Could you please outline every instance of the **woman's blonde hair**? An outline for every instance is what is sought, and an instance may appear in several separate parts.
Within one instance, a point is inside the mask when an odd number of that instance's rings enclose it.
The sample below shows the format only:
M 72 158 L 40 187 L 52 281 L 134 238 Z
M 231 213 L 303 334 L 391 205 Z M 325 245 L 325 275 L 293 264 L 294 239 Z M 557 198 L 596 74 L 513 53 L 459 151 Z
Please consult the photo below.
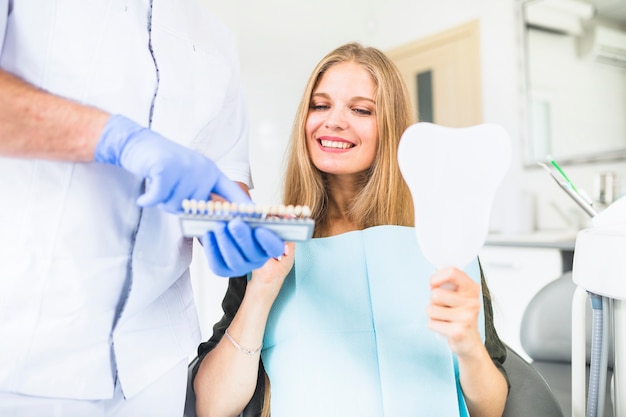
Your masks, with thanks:
M 387 224 L 412 226 L 414 222 L 412 201 L 409 190 L 400 173 L 397 161 L 397 151 L 400 138 L 405 129 L 415 121 L 406 85 L 396 65 L 381 51 L 372 47 L 365 47 L 358 43 L 348 43 L 332 51 L 321 60 L 312 72 L 299 105 L 293 126 L 287 158 L 287 164 L 283 192 L 284 204 L 307 205 L 312 209 L 312 216 L 316 221 L 314 237 L 322 237 L 328 226 L 327 212 L 329 195 L 325 182 L 325 175 L 314 166 L 308 154 L 305 132 L 305 126 L 311 102 L 311 98 L 323 75 L 333 66 L 342 63 L 356 63 L 369 72 L 376 86 L 376 113 L 378 129 L 378 148 L 374 162 L 357 185 L 360 189 L 351 204 L 348 214 L 351 221 L 361 229 L 373 226 Z
M 414 220 L 412 199 L 408 188 L 401 175 L 397 161 L 397 150 L 402 133 L 415 121 L 406 85 L 397 67 L 386 55 L 376 48 L 363 46 L 358 43 L 348 43 L 332 51 L 321 60 L 312 72 L 299 105 L 293 127 L 287 157 L 287 164 L 283 192 L 284 204 L 307 205 L 312 209 L 312 216 L 316 221 L 314 237 L 322 237 L 328 225 L 327 210 L 329 197 L 325 181 L 325 175 L 314 166 L 308 154 L 305 131 L 305 126 L 311 102 L 311 98 L 323 75 L 334 65 L 351 62 L 360 65 L 369 72 L 376 86 L 376 113 L 378 129 L 378 148 L 374 162 L 358 184 L 361 188 L 352 203 L 348 214 L 353 222 L 361 229 L 377 225 L 387 224 L 413 226 Z M 265 373 L 265 388 L 261 417 L 270 417 L 270 382 Z

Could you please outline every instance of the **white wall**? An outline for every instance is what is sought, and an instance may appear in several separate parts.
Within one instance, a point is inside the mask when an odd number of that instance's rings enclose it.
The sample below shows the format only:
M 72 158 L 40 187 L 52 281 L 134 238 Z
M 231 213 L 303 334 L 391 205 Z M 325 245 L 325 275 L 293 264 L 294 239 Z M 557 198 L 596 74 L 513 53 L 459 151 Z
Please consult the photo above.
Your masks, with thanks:
M 550 152 L 554 158 L 569 158 L 594 152 L 621 149 L 626 142 L 626 72 L 622 67 L 600 64 L 589 59 L 581 59 L 578 49 L 579 38 L 571 35 L 556 34 L 538 30 L 529 30 L 528 37 L 529 91 L 541 96 L 545 103 L 549 103 L 551 126 L 549 127 L 552 145 Z
M 504 233 L 527 232 L 538 225 L 543 228 L 571 227 L 556 207 L 584 223 L 585 218 L 578 219 L 579 211 L 556 186 L 544 171 L 523 169 L 524 146 L 521 138 L 520 79 L 522 72 L 517 46 L 519 31 L 516 24 L 515 0 L 388 0 L 384 2 L 365 0 L 357 3 L 339 0 L 320 0 L 313 2 L 294 0 L 267 0 L 263 2 L 248 0 L 202 0 L 235 31 L 238 40 L 244 85 L 247 93 L 251 126 L 250 154 L 255 186 L 252 197 L 260 204 L 274 204 L 280 201 L 280 183 L 285 149 L 296 108 L 306 81 L 313 67 L 326 53 L 345 42 L 356 41 L 387 50 L 475 19 L 480 19 L 481 30 L 483 106 L 484 121 L 499 124 L 509 131 L 513 141 L 513 163 L 494 204 L 491 230 Z M 210 276 L 206 263 L 200 256 L 194 261 L 193 272 L 204 336 L 210 336 L 210 326 L 221 316 L 220 303 L 227 280 Z M 593 173 L 604 168 L 597 165 L 568 168 L 571 178 L 583 187 L 590 189 Z M 623 163 L 608 165 L 625 176 Z M 536 216 L 533 208 L 537 204 L 542 212 Z

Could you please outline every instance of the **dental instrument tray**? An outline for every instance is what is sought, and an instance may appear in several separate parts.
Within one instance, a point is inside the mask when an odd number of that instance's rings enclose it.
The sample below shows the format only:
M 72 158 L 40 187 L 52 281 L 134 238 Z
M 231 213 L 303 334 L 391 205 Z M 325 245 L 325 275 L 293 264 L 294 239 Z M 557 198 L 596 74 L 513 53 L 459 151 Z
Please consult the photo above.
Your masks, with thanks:
M 226 222 L 238 218 L 245 222 L 253 229 L 263 227 L 273 232 L 282 239 L 286 241 L 308 241 L 312 236 L 315 222 L 311 217 L 310 207 L 295 205 L 261 206 L 252 204 L 238 205 L 232 203 L 216 201 L 184 200 L 182 204 L 183 212 L 179 216 L 182 232 L 185 237 L 202 237 L 209 231 L 214 230 L 220 222 Z

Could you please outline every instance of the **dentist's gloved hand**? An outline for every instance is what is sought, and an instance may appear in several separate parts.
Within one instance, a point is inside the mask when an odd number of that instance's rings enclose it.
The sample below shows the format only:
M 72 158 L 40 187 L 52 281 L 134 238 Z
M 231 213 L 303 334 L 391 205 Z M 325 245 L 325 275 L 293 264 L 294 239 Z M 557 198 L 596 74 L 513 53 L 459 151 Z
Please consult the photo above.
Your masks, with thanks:
M 234 219 L 227 223 L 222 224 L 216 230 L 208 232 L 201 240 L 211 268 L 217 275 L 225 277 L 241 276 L 264 265 L 269 258 L 276 258 L 284 254 L 285 243 L 272 232 L 263 228 L 251 229 L 246 223 L 239 219 Z
M 136 202 L 143 207 L 158 206 L 168 212 L 177 213 L 182 211 L 182 200 L 187 199 L 208 200 L 211 193 L 216 193 L 229 201 L 240 204 L 251 202 L 250 198 L 239 186 L 224 175 L 211 160 L 200 154 L 181 145 L 177 144 L 123 116 L 113 115 L 108 121 L 96 147 L 95 161 L 119 166 L 140 177 L 146 179 L 147 184 L 146 191 Z M 283 252 L 284 242 L 269 230 L 263 229 L 252 230 L 247 224 L 241 221 L 234 221 L 226 227 L 224 223 L 222 232 L 202 239 L 209 264 L 217 275 L 228 276 L 240 276 L 264 264 L 269 258 L 280 256 Z
M 182 200 L 187 199 L 208 200 L 211 193 L 219 194 L 227 200 L 238 204 L 251 202 L 249 198 L 237 184 L 226 177 L 217 167 L 214 162 L 199 153 L 173 142 L 121 115 L 112 115 L 108 121 L 95 149 L 95 161 L 119 166 L 147 181 L 146 192 L 136 201 L 141 207 L 158 206 L 167 212 L 174 213 L 182 211 Z

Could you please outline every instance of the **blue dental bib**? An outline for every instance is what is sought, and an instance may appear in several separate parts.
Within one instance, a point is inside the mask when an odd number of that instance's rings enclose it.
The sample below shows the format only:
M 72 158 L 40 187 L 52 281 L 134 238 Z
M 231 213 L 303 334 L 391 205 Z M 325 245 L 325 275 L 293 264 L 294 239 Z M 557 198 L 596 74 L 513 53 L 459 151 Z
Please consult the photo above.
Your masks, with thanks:
M 336 416 L 382 417 L 410 416 L 447 417 L 468 415 L 458 382 L 455 360 L 445 339 L 428 329 L 426 310 L 430 297 L 429 280 L 435 269 L 421 254 L 413 228 L 398 226 L 380 226 L 331 237 L 315 239 L 297 244 L 295 266 L 288 276 L 270 314 L 265 334 L 262 360 L 271 382 L 271 417 Z M 480 285 L 479 263 L 475 259 L 464 271 Z M 479 320 L 480 331 L 484 336 L 484 319 L 482 311 Z

